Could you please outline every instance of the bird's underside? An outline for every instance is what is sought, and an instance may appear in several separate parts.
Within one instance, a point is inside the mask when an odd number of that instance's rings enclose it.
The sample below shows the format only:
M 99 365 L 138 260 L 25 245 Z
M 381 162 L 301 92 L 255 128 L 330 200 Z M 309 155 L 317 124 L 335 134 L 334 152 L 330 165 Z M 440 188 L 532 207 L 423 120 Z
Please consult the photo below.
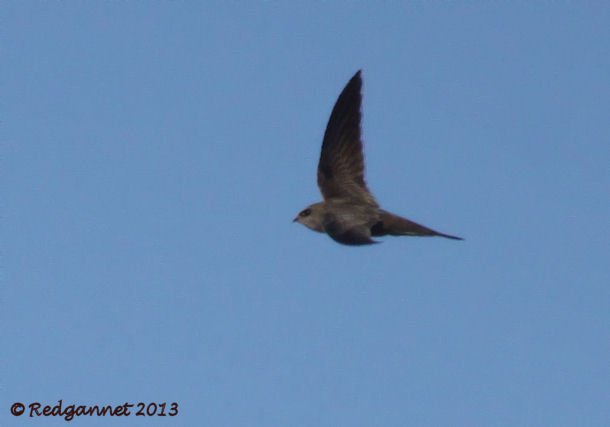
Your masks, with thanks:
M 318 186 L 324 198 L 323 202 L 313 204 L 301 211 L 294 220 L 315 231 L 325 232 L 337 242 L 348 245 L 363 245 L 377 243 L 372 237 L 387 236 L 439 236 L 451 239 L 462 240 L 461 238 L 439 232 L 381 209 L 366 184 L 364 177 L 364 159 L 362 145 L 360 124 L 361 120 L 361 73 L 359 70 L 351 79 L 340 94 L 330 116 L 324 135 L 317 173 Z

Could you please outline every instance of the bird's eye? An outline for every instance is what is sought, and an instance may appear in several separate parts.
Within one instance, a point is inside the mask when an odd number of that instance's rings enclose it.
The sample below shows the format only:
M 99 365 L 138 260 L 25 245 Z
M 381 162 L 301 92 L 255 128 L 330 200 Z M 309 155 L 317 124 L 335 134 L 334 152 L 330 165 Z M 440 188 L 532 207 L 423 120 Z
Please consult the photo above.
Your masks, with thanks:
M 301 212 L 300 212 L 299 216 L 304 217 L 309 216 L 311 213 L 311 209 L 307 208 L 309 209 L 306 209 Z

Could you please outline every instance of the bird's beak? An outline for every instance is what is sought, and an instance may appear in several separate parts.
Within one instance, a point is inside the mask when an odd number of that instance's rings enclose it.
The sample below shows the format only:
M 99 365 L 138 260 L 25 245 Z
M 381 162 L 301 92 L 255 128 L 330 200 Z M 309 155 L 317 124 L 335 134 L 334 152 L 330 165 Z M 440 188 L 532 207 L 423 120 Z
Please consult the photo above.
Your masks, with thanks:
M 298 217 L 295 217 L 292 221 L 293 223 L 298 221 Z

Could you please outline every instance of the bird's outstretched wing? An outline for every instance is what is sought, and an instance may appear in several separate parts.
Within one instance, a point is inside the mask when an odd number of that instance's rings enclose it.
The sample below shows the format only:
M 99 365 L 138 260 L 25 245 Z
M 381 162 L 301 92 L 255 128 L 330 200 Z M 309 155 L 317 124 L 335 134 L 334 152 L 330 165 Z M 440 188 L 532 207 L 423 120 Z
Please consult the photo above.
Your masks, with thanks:
M 361 116 L 361 91 L 362 83 L 360 69 L 351 79 L 340 94 L 329 119 L 324 136 L 317 174 L 318 185 L 325 200 L 336 198 L 349 198 L 359 202 L 377 206 L 376 201 L 366 185 L 364 177 L 364 160 L 362 151 L 361 130 L 360 126 Z
M 407 219 L 383 210 L 379 210 L 380 217 L 379 222 L 374 225 L 371 229 L 371 236 L 378 236 L 391 235 L 396 236 L 439 236 L 455 240 L 463 240 L 463 238 L 439 232 Z

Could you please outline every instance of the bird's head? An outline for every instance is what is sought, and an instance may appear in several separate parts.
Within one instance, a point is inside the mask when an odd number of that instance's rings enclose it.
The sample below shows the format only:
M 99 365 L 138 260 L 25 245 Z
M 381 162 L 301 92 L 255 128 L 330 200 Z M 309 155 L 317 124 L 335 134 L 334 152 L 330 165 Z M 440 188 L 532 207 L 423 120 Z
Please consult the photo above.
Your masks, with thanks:
M 323 232 L 324 228 L 323 226 L 325 210 L 323 202 L 319 202 L 311 205 L 304 209 L 294 218 L 293 222 L 297 222 L 315 231 L 319 232 Z

